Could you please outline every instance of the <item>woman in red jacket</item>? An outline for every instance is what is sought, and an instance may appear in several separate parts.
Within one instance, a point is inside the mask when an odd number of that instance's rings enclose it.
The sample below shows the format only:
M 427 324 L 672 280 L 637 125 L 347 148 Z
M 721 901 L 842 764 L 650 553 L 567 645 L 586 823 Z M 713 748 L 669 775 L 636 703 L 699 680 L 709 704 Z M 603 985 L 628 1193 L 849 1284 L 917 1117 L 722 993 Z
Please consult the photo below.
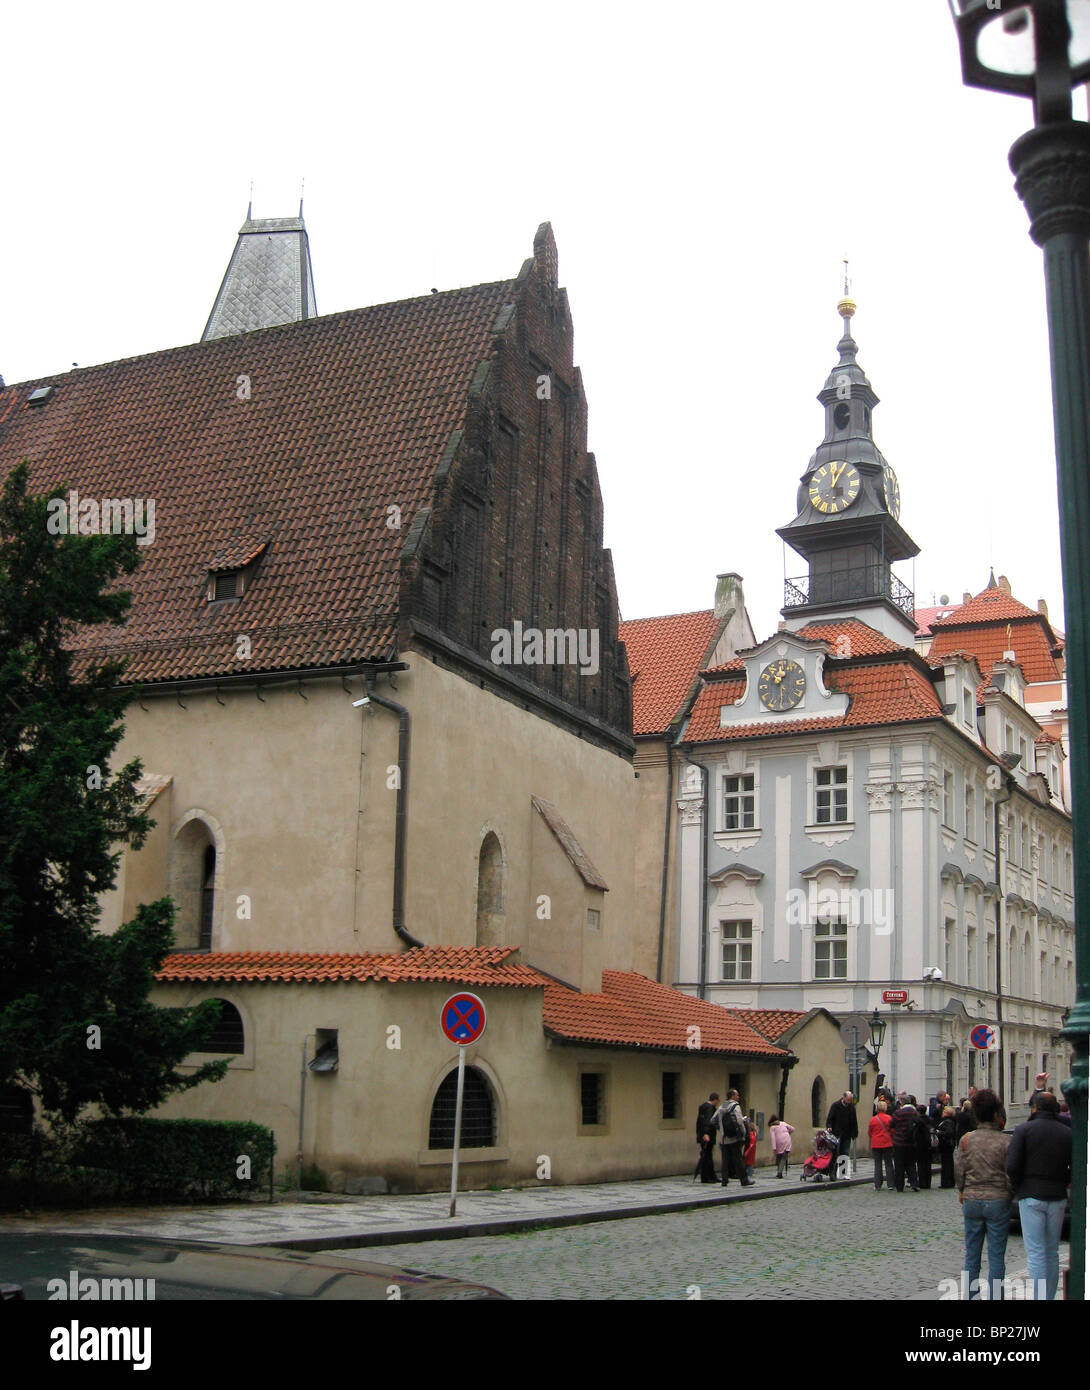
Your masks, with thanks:
M 755 1174 L 757 1131 L 751 1122 L 748 1126 L 748 1136 L 744 1151 L 743 1158 L 747 1178 L 752 1182 Z
M 890 1132 L 891 1120 L 884 1101 L 879 1100 L 876 1107 L 876 1113 L 868 1123 L 868 1137 L 874 1161 L 874 1187 L 876 1191 L 882 1187 L 883 1165 L 887 1190 L 894 1190 L 893 1144 Z

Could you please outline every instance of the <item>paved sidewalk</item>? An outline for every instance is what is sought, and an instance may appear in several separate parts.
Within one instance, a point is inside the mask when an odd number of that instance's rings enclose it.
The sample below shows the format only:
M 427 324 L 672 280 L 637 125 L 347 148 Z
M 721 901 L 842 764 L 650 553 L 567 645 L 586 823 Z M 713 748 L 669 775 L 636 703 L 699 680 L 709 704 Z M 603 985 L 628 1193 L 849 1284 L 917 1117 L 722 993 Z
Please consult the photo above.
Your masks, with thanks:
M 271 1245 L 303 1250 L 342 1249 L 491 1234 L 668 1213 L 698 1207 L 737 1204 L 793 1195 L 816 1201 L 829 1192 L 872 1182 L 868 1175 L 830 1184 L 776 1178 L 771 1170 L 759 1169 L 754 1189 L 696 1184 L 687 1176 L 579 1186 L 554 1186 L 460 1193 L 455 1218 L 449 1218 L 449 1194 L 417 1194 L 358 1197 L 290 1194 L 274 1202 L 193 1207 L 103 1208 L 80 1212 L 46 1212 L 33 1216 L 0 1216 L 0 1235 L 38 1231 L 95 1233 L 247 1245 Z

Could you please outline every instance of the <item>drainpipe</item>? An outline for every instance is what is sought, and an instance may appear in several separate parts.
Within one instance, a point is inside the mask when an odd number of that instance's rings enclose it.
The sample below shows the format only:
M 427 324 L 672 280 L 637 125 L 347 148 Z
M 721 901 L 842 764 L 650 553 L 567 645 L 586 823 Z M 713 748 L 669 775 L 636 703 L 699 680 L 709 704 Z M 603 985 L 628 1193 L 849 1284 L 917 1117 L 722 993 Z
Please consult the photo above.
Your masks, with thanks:
M 300 1084 L 299 1129 L 297 1155 L 297 1188 L 301 1190 L 302 1167 L 303 1162 L 305 1094 L 306 1088 L 307 1066 L 307 1045 L 308 1037 L 304 1036 L 302 1044 L 302 1054 Z
M 372 680 L 368 677 L 366 700 L 391 711 L 399 716 L 398 763 L 399 778 L 396 794 L 393 908 L 393 930 L 409 949 L 425 945 L 409 933 L 404 924 L 405 840 L 407 812 L 407 788 L 410 730 L 410 715 L 405 707 L 374 692 Z
M 666 806 L 660 898 L 660 916 L 658 942 L 657 973 L 656 978 L 659 983 L 663 983 L 663 964 L 667 903 L 669 854 L 673 796 L 672 777 L 672 728 L 667 728 L 666 735 L 667 769 L 666 786 Z
M 699 937 L 699 971 L 698 998 L 706 1000 L 707 988 L 707 912 L 708 880 L 707 876 L 708 838 L 710 831 L 710 813 L 708 791 L 710 783 L 710 773 L 708 767 L 694 758 L 689 747 L 685 751 L 688 762 L 700 769 L 702 781 L 702 826 L 700 862 L 700 887 L 698 897 L 700 908 Z
M 1002 996 L 1002 963 L 1006 940 L 1005 888 L 1003 881 L 999 827 L 999 806 L 1011 800 L 1016 782 L 1008 772 L 1005 776 L 1006 795 L 997 798 L 993 804 L 993 825 L 996 879 L 999 890 L 997 905 L 996 980 L 996 1008 L 1000 1042 L 999 1085 L 998 1092 L 1001 1103 L 1005 1104 L 1006 1051 L 1003 1045 L 1005 1038 L 1003 1027 Z
M 782 1062 L 781 1081 L 778 1102 L 779 1106 L 778 1113 L 781 1120 L 785 1120 L 786 1102 L 786 1096 L 788 1085 L 789 1072 L 797 1063 L 800 1059 L 795 1055 L 791 1055 Z

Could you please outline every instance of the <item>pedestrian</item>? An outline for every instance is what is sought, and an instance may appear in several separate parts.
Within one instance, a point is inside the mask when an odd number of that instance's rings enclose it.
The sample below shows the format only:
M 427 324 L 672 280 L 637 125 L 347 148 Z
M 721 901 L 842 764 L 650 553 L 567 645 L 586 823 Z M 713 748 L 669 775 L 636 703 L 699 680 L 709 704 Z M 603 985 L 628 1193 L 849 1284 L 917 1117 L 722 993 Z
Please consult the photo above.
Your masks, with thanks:
M 769 1132 L 777 1169 L 776 1174 L 777 1178 L 786 1177 L 792 1145 L 791 1137 L 795 1128 L 782 1120 L 776 1115 L 772 1115 L 770 1121 Z
M 757 1130 L 751 1122 L 748 1126 L 748 1135 L 743 1154 L 743 1161 L 747 1178 L 752 1182 L 755 1178 Z
M 1011 1137 L 1002 1131 L 1002 1109 L 998 1096 L 988 1088 L 975 1092 L 973 1107 L 977 1128 L 959 1139 L 955 1156 L 955 1178 L 963 1211 L 965 1239 L 965 1267 L 963 1273 L 963 1295 L 970 1299 L 979 1298 L 981 1256 L 986 1234 L 988 1247 L 988 1268 L 992 1300 L 1004 1297 L 1005 1256 L 1010 1216 L 1011 1183 L 1006 1170 L 1006 1159 Z
M 741 1109 L 739 1094 L 735 1088 L 728 1091 L 726 1102 L 716 1111 L 713 1119 L 719 1127 L 721 1151 L 721 1180 L 724 1187 L 728 1185 L 731 1176 L 737 1177 L 743 1187 L 753 1185 L 746 1176 L 743 1164 L 743 1146 L 747 1136 L 747 1121 Z
M 1014 1129 L 1006 1155 L 1006 1169 L 1020 1207 L 1021 1228 L 1026 1252 L 1032 1291 L 1027 1291 L 1027 1298 L 1055 1300 L 1059 1278 L 1058 1250 L 1071 1175 L 1072 1130 L 1061 1122 L 1059 1104 L 1054 1095 L 1046 1091 L 1037 1094 L 1030 1119 Z
M 918 1182 L 921 1189 L 931 1190 L 933 1150 L 937 1149 L 938 1141 L 936 1132 L 929 1118 L 927 1108 L 923 1105 L 916 1107 L 920 1118 L 916 1133 L 917 1165 Z
M 906 1179 L 912 1191 L 919 1192 L 917 1157 L 917 1134 L 920 1118 L 914 1097 L 906 1096 L 904 1102 L 891 1116 L 891 1137 L 892 1141 L 895 1184 L 898 1193 L 904 1192 Z
M 929 1103 L 927 1114 L 933 1126 L 937 1126 L 941 1119 L 945 1108 L 950 1102 L 949 1092 L 941 1091 Z
M 718 1093 L 713 1093 L 699 1106 L 696 1128 L 696 1137 L 699 1147 L 699 1157 L 693 1180 L 699 1177 L 702 1183 L 713 1183 L 717 1180 L 714 1169 L 713 1152 L 716 1132 L 718 1125 L 717 1119 L 719 1098 Z
M 958 1142 L 966 1134 L 976 1129 L 976 1121 L 972 1111 L 970 1101 L 966 1098 L 961 1098 L 956 1117 L 956 1138 Z
M 858 1136 L 858 1121 L 852 1092 L 845 1090 L 839 1100 L 833 1103 L 826 1121 L 826 1128 L 831 1131 L 837 1140 L 838 1148 L 837 1157 L 830 1169 L 830 1182 L 836 1181 L 838 1175 L 836 1170 L 840 1157 L 850 1154 L 851 1144 Z
M 884 1100 L 878 1100 L 876 1113 L 868 1123 L 868 1138 L 874 1162 L 874 1187 L 876 1191 L 881 1189 L 884 1171 L 887 1190 L 893 1190 L 895 1178 L 894 1174 L 892 1138 L 890 1134 L 891 1120 Z
M 1032 1112 L 1037 1097 L 1047 1092 L 1053 1094 L 1050 1089 L 1048 1082 L 1048 1072 L 1041 1072 L 1036 1075 L 1034 1084 L 1034 1088 L 1028 1099 L 1028 1104 Z
M 948 1104 L 944 1111 L 937 1128 L 941 1178 L 940 1187 L 951 1188 L 955 1186 L 954 1163 L 954 1151 L 957 1140 L 956 1123 L 956 1112 L 953 1106 Z

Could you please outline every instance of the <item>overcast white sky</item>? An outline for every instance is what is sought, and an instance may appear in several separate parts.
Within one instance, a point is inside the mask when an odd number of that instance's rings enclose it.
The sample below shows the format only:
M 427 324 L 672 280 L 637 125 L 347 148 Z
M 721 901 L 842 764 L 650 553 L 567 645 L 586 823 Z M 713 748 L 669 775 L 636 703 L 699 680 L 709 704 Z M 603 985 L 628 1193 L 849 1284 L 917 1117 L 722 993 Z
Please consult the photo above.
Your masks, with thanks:
M 254 216 L 294 215 L 302 176 L 320 313 L 515 275 L 542 220 L 552 221 L 570 300 L 624 617 L 710 607 L 716 572 L 738 570 L 759 637 L 774 629 L 782 599 L 783 549 L 773 530 L 793 517 L 797 482 L 823 432 L 816 394 L 836 359 L 841 260 L 850 255 L 860 360 L 880 398 L 874 436 L 902 482 L 902 521 L 923 550 L 914 567 L 917 603 L 984 587 L 991 564 L 1031 606 L 1042 596 L 1063 625 L 1043 266 L 1005 160 L 1010 143 L 1032 122 L 1030 103 L 964 88 L 946 0 L 788 0 L 668 6 L 600 0 L 373 4 L 63 5 L 44 1 L 6 14 L 3 117 L 7 213 L 0 236 L 6 282 L 0 337 L 0 369 L 8 383 L 193 341 L 200 336 L 254 186 Z M 806 568 L 789 552 L 789 575 Z

